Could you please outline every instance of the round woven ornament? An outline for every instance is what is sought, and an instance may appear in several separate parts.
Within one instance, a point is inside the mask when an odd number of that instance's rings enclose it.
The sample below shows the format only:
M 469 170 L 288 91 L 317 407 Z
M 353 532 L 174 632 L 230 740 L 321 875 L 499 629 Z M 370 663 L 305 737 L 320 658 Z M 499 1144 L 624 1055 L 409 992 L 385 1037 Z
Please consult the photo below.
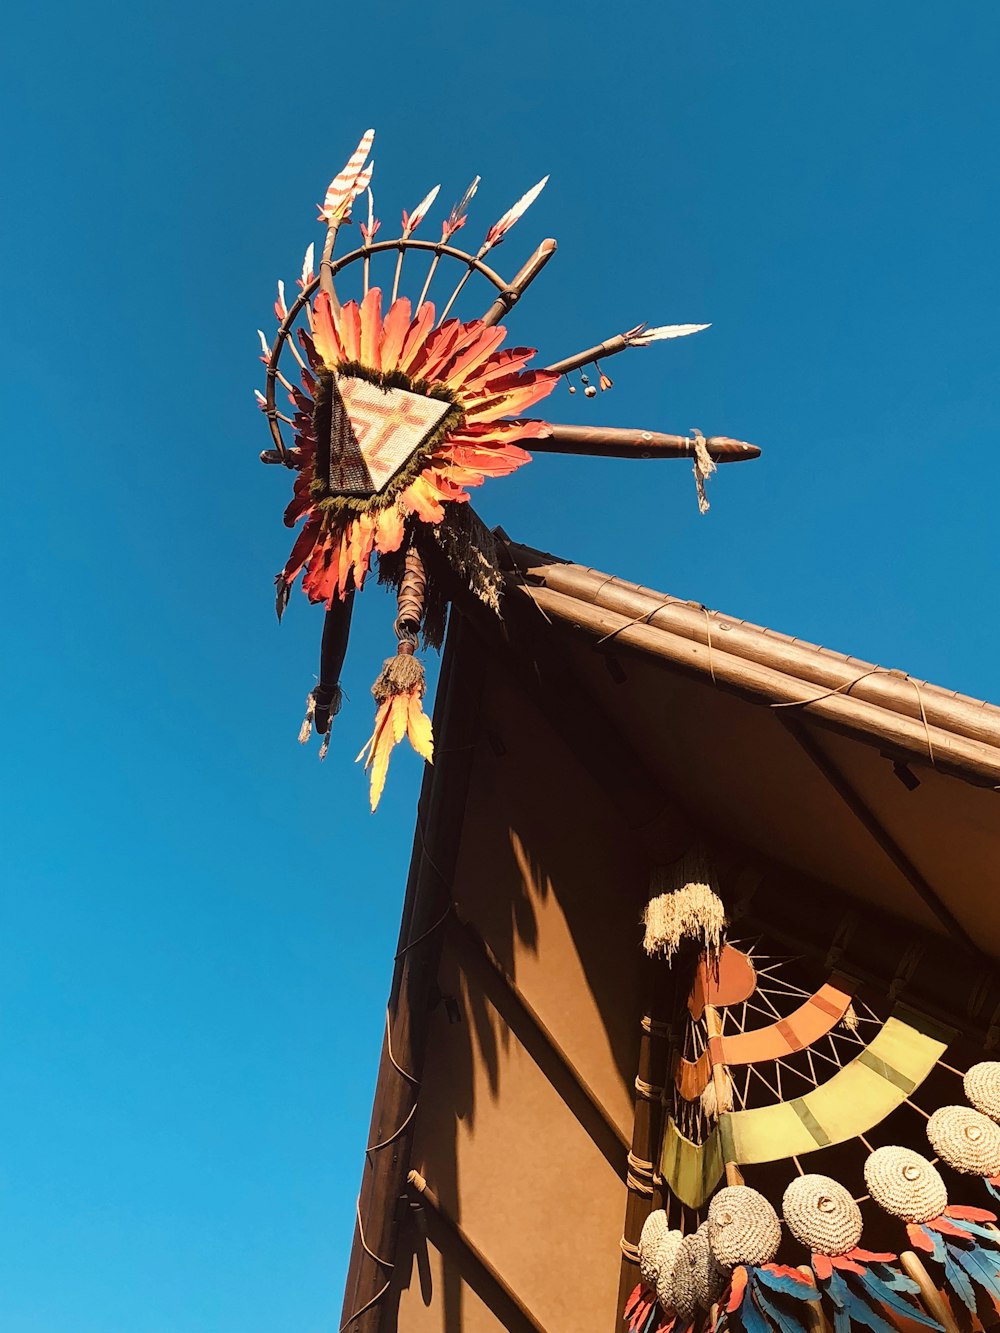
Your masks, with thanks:
M 979 1111 L 963 1106 L 947 1106 L 938 1109 L 929 1118 L 926 1128 L 928 1139 L 936 1155 L 948 1165 L 961 1173 L 979 1176 L 993 1176 L 1000 1172 L 1000 1127 Z
M 972 1066 L 965 1075 L 964 1086 L 965 1095 L 972 1106 L 995 1121 L 1000 1121 L 1000 1061 L 984 1061 Z
M 647 1287 L 655 1288 L 657 1277 L 657 1256 L 659 1244 L 670 1228 L 665 1210 L 659 1209 L 650 1213 L 643 1225 L 638 1244 L 638 1252 L 640 1276 Z
M 769 1262 L 777 1252 L 781 1238 L 780 1222 L 772 1206 L 762 1194 L 748 1186 L 726 1186 L 716 1194 L 710 1203 L 707 1220 L 709 1241 L 712 1251 L 719 1263 L 731 1268 L 743 1264 L 754 1266 Z
M 694 1236 L 689 1235 L 684 1237 L 677 1251 L 673 1271 L 673 1299 L 674 1309 L 683 1323 L 689 1321 L 694 1313 L 697 1304 L 695 1281 L 693 1268 L 695 1259 Z
M 663 1312 L 674 1313 L 674 1294 L 673 1283 L 675 1262 L 683 1237 L 679 1230 L 667 1230 L 663 1235 L 652 1257 L 652 1264 L 656 1270 L 655 1288 L 658 1302 Z
M 696 1303 L 697 1307 L 706 1312 L 720 1299 L 729 1281 L 729 1271 L 721 1265 L 712 1252 L 709 1239 L 707 1222 L 702 1224 L 690 1238 Z
M 916 1152 L 901 1146 L 884 1146 L 875 1150 L 866 1161 L 864 1171 L 865 1180 L 870 1196 L 883 1210 L 910 1223 L 922 1223 L 940 1215 L 947 1205 L 947 1191 L 943 1180 L 933 1165 Z
M 796 1239 L 816 1253 L 835 1257 L 846 1253 L 858 1245 L 862 1232 L 862 1219 L 860 1209 L 848 1191 L 836 1180 L 821 1174 L 805 1174 L 793 1180 L 785 1191 L 782 1204 L 784 1221 Z

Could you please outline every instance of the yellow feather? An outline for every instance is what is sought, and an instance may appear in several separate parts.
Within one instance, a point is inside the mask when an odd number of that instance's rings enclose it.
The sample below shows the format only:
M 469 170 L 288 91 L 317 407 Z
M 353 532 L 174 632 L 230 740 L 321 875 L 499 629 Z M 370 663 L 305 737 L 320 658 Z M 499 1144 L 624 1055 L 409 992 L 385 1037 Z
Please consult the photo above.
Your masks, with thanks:
M 371 765 L 370 784 L 370 798 L 372 812 L 376 810 L 384 787 L 390 756 L 393 746 L 392 734 L 388 727 L 383 727 L 376 746 Z
M 419 695 L 409 697 L 407 734 L 413 749 L 428 762 L 433 762 L 433 736 L 430 718 L 423 712 Z
M 391 716 L 393 743 L 397 744 L 402 740 L 407 731 L 409 695 L 394 695 L 391 700 Z

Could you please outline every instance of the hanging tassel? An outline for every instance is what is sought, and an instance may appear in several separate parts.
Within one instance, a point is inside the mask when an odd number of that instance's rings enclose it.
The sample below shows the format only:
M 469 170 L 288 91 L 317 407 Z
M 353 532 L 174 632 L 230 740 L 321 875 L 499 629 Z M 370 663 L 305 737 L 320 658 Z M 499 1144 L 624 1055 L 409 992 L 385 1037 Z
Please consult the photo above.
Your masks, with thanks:
M 347 651 L 353 607 L 354 593 L 350 592 L 342 599 L 335 599 L 327 609 L 321 644 L 319 681 L 307 697 L 305 714 L 298 735 L 299 743 L 307 743 L 314 729 L 323 739 L 319 754 L 321 760 L 325 758 L 328 750 L 333 717 L 340 711 L 343 699 L 340 677 Z
M 853 1034 L 857 1034 L 859 1026 L 859 1021 L 857 1013 L 853 1003 L 849 1003 L 841 1021 L 841 1026 L 846 1030 Z
M 720 950 L 724 939 L 725 912 L 714 886 L 714 876 L 704 855 L 693 851 L 666 870 L 654 873 L 652 887 L 654 895 L 650 900 L 643 915 L 645 930 L 643 946 L 649 956 L 663 955 L 669 962 L 684 940 L 694 940 L 715 956 Z
M 412 544 L 407 552 L 404 573 L 399 589 L 396 628 L 398 647 L 396 656 L 386 660 L 372 690 L 377 706 L 374 732 L 358 757 L 370 774 L 370 799 L 372 812 L 376 809 L 383 790 L 392 748 L 406 736 L 415 751 L 428 762 L 433 761 L 433 738 L 430 720 L 423 711 L 422 701 L 426 688 L 425 669 L 414 655 L 426 597 L 426 574 L 421 556 Z
M 714 1077 L 708 1082 L 700 1095 L 700 1102 L 703 1113 L 710 1122 L 715 1122 L 720 1115 L 730 1113 L 734 1108 L 735 1103 L 734 1082 L 728 1067 L 720 1066 L 718 1070 L 720 1076 L 718 1080 Z
M 706 492 L 705 482 L 717 470 L 717 465 L 714 459 L 710 455 L 704 435 L 700 430 L 694 428 L 693 433 L 694 461 L 694 472 L 699 512 L 703 514 L 707 513 L 710 507 Z

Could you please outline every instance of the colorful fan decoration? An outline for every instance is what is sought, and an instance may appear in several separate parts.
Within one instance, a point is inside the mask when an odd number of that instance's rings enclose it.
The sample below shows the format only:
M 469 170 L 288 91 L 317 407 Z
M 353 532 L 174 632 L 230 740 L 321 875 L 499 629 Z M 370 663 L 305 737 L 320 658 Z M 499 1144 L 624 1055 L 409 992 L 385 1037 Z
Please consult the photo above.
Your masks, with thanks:
M 319 732 L 325 756 L 333 718 L 342 704 L 340 677 L 348 642 L 353 601 L 372 569 L 397 592 L 396 654 L 387 660 L 372 689 L 376 703 L 375 731 L 361 755 L 369 771 L 372 809 L 382 793 L 391 751 L 404 737 L 430 762 L 434 741 L 422 701 L 427 682 L 415 648 L 440 645 L 448 604 L 469 593 L 499 614 L 503 581 L 499 543 L 470 509 L 470 491 L 489 479 L 508 475 L 531 460 L 524 446 L 556 452 L 643 458 L 688 457 L 693 460 L 700 507 L 706 510 L 705 482 L 718 463 L 756 457 L 759 449 L 728 437 L 558 425 L 525 415 L 549 396 L 561 377 L 579 372 L 586 399 L 599 392 L 583 369 L 589 366 L 603 391 L 612 385 L 599 362 L 623 351 L 702 331 L 707 324 L 635 327 L 548 367 L 533 367 L 534 349 L 509 344 L 501 322 L 555 253 L 556 242 L 546 239 L 509 282 L 485 262 L 541 194 L 546 176 L 490 226 L 475 254 L 454 246 L 479 184 L 478 176 L 445 218 L 438 242 L 415 237 L 439 194 L 435 186 L 403 220 L 399 238 L 379 241 L 372 190 L 371 129 L 328 189 L 318 215 L 327 230 L 317 274 L 314 245 L 307 249 L 296 298 L 289 306 L 281 281 L 274 310 L 280 325 L 272 343 L 260 332 L 267 382 L 257 401 L 268 419 L 275 447 L 261 454 L 263 461 L 284 466 L 297 473 L 284 523 L 300 530 L 276 583 L 279 619 L 297 579 L 309 599 L 326 607 L 318 683 L 309 694 L 300 740 Z M 491 285 L 495 298 L 481 317 L 460 318 L 453 313 L 473 275 Z M 360 224 L 362 246 L 334 259 L 337 236 L 364 195 L 368 219 Z M 417 300 L 399 293 L 408 255 L 430 259 Z M 447 264 L 460 272 L 440 311 L 429 297 L 435 279 Z M 390 288 L 372 283 L 372 269 L 382 256 L 394 261 Z M 342 303 L 336 285 L 348 269 L 361 280 L 356 296 Z M 287 392 L 292 415 L 277 410 L 278 386 Z M 297 364 L 289 379 L 279 365 L 286 350 Z
M 935 1163 L 996 1198 L 1000 1190 L 1000 1061 L 982 1061 L 963 1074 L 943 1059 L 960 1035 L 897 1001 L 881 1014 L 869 1007 L 855 978 L 834 971 L 820 985 L 803 985 L 812 965 L 767 952 L 761 940 L 729 941 L 721 902 L 710 906 L 714 876 L 702 857 L 696 874 L 690 856 L 655 878 L 646 920 L 646 952 L 667 957 L 686 982 L 687 1001 L 674 1028 L 676 1041 L 668 1074 L 657 1181 L 666 1203 L 649 1214 L 635 1250 L 640 1279 L 624 1308 L 630 1332 L 759 1333 L 845 1333 L 857 1326 L 879 1333 L 909 1333 L 922 1327 L 949 1333 L 967 1333 L 1000 1322 L 1000 1231 L 995 1213 L 974 1201 L 950 1203 L 947 1183 Z M 933 1098 L 957 1076 L 966 1101 L 924 1109 L 915 1098 L 928 1092 Z M 806 1170 L 799 1159 L 810 1154 L 855 1176 L 852 1189 L 834 1174 Z M 892 1139 L 896 1125 L 927 1140 L 935 1161 Z M 780 1216 L 766 1194 L 785 1173 Z M 865 1230 L 883 1244 L 864 1247 Z

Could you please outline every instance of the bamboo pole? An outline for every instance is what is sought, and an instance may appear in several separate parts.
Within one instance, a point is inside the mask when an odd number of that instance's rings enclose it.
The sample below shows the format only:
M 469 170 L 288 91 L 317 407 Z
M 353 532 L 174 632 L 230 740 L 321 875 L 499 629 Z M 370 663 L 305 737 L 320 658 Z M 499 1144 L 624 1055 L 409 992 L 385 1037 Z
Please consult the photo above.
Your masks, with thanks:
M 637 1269 L 634 1260 L 642 1227 L 653 1204 L 654 1177 L 658 1163 L 663 1121 L 663 1082 L 669 1073 L 669 1020 L 670 976 L 668 967 L 662 959 L 644 958 L 646 1005 L 641 1021 L 632 1140 L 629 1155 L 628 1189 L 625 1212 L 616 1320 L 616 1328 L 620 1328 L 626 1303 L 637 1281 Z
M 556 252 L 557 243 L 552 237 L 544 240 L 514 278 L 507 289 L 501 292 L 483 318 L 484 325 L 493 326 L 508 313 Z
M 827 692 L 820 698 L 811 698 L 803 682 L 775 669 L 735 656 L 713 642 L 711 647 L 649 624 L 632 622 L 625 617 L 547 587 L 530 586 L 521 589 L 539 611 L 602 641 L 614 637 L 617 648 L 634 647 L 644 654 L 664 660 L 700 676 L 710 676 L 716 685 L 740 696 L 762 704 L 785 703 L 796 706 L 802 715 L 849 738 L 894 749 L 897 756 L 925 764 L 929 761 L 928 740 L 932 741 L 934 766 L 942 772 L 990 789 L 1000 788 L 1000 748 L 984 745 L 931 726 L 924 726 L 901 713 L 861 701 L 843 693 Z
M 677 598 L 673 598 L 611 578 L 602 573 L 548 558 L 529 548 L 512 544 L 510 549 L 520 568 L 547 586 L 629 618 L 639 618 L 699 643 L 706 643 L 709 635 L 729 654 L 773 668 L 819 687 L 849 692 L 851 697 L 921 720 L 921 706 L 928 723 L 974 740 L 1000 747 L 1000 709 L 891 670 L 838 654 Z
M 830 1327 L 823 1310 L 819 1291 L 816 1287 L 815 1276 L 812 1269 L 807 1265 L 799 1265 L 797 1271 L 809 1280 L 816 1294 L 816 1301 L 810 1301 L 807 1307 L 808 1333 L 830 1333 Z
M 549 434 L 531 441 L 532 452 L 639 459 L 694 458 L 695 438 L 637 429 L 551 424 Z M 761 456 L 759 446 L 722 436 L 713 436 L 704 440 L 709 454 L 718 463 L 745 461 Z
M 943 1327 L 947 1333 L 961 1333 L 944 1299 L 932 1280 L 924 1264 L 913 1251 L 903 1251 L 899 1257 L 904 1271 L 918 1286 L 922 1302 L 930 1313 Z

